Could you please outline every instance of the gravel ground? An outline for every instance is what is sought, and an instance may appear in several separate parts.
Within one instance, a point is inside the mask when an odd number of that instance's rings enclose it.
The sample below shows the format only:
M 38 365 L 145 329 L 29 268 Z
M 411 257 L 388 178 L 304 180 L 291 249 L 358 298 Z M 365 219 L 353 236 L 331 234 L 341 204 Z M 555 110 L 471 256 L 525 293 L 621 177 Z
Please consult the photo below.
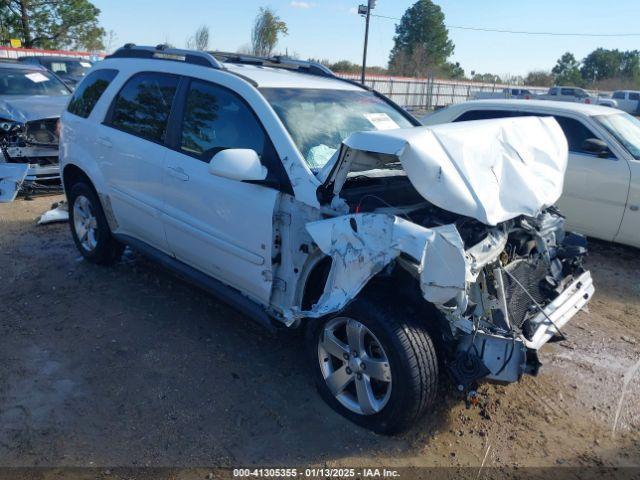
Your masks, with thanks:
M 306 370 L 300 338 L 290 332 L 271 337 L 241 315 L 128 249 L 122 262 L 108 269 L 83 262 L 74 246 L 66 224 L 35 226 L 35 220 L 58 196 L 0 205 L 0 466 L 129 466 L 324 466 L 481 466 L 488 467 L 565 466 L 640 466 L 640 335 L 637 330 L 640 316 L 640 251 L 593 241 L 588 261 L 598 290 L 587 312 L 580 313 L 566 329 L 570 341 L 545 346 L 541 353 L 542 373 L 510 386 L 482 385 L 479 406 L 468 408 L 443 380 L 440 404 L 408 434 L 389 438 L 365 431 L 340 418 L 321 401 Z

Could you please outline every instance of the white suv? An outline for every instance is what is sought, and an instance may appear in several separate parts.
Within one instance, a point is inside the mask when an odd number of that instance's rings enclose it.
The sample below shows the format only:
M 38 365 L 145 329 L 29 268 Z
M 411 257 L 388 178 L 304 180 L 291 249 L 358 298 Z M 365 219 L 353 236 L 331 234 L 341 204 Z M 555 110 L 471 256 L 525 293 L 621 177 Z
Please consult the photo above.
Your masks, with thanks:
M 482 379 L 511 382 L 538 370 L 537 350 L 553 337 L 562 337 L 561 328 L 592 296 L 594 289 L 589 272 L 580 263 L 586 251 L 583 238 L 563 231 L 563 219 L 552 205 L 560 195 L 568 149 L 562 132 L 553 119 L 510 119 L 427 128 L 383 96 L 337 77 L 320 65 L 281 58 L 261 58 L 127 45 L 97 65 L 78 87 L 61 122 L 61 169 L 69 203 L 71 232 L 79 251 L 89 261 L 106 265 L 117 260 L 127 244 L 151 256 L 267 327 L 304 327 L 310 364 L 320 393 L 332 407 L 356 423 L 389 434 L 408 428 L 434 402 L 440 370 L 445 366 L 458 389 L 465 392 Z

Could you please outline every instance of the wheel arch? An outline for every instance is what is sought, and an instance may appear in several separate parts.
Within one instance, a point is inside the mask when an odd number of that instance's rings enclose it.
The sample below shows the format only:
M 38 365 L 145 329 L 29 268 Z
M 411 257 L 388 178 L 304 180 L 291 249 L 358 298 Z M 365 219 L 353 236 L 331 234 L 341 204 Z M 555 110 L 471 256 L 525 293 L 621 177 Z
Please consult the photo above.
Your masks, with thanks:
M 69 192 L 73 185 L 80 180 L 86 180 L 89 185 L 95 190 L 95 187 L 89 176 L 78 166 L 74 164 L 67 164 L 61 173 L 62 175 L 62 181 L 65 192 Z
M 118 223 L 113 212 L 108 195 L 102 194 L 100 190 L 89 174 L 84 169 L 77 165 L 72 163 L 68 163 L 64 167 L 61 172 L 63 188 L 69 200 L 69 194 L 73 185 L 79 181 L 85 181 L 88 185 L 96 194 L 104 212 L 111 232 L 116 232 L 118 228 Z

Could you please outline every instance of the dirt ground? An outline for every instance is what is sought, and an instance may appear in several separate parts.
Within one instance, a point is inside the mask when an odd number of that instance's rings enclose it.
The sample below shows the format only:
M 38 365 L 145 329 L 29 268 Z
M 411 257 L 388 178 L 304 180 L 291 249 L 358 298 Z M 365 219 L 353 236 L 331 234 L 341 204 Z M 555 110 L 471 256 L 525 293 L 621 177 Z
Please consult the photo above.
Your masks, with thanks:
M 317 395 L 305 367 L 300 339 L 289 333 L 271 337 L 241 315 L 128 249 L 122 262 L 108 269 L 83 262 L 74 246 L 66 224 L 36 226 L 35 219 L 61 196 L 0 205 L 0 466 L 233 466 L 474 466 L 495 467 L 558 466 L 639 466 L 640 456 L 640 251 L 593 241 L 588 264 L 595 277 L 597 292 L 587 312 L 580 313 L 565 329 L 570 341 L 547 345 L 540 354 L 544 366 L 539 375 L 508 386 L 482 385 L 480 406 L 469 408 L 444 380 L 440 404 L 410 432 L 398 437 L 379 436 L 354 426 L 330 410 Z

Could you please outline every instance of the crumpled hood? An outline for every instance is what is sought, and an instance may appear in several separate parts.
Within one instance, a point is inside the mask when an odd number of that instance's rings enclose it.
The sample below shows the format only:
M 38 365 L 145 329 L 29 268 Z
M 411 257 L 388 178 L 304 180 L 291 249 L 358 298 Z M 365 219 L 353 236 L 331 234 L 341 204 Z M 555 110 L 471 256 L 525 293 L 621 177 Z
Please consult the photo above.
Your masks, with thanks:
M 71 96 L 46 96 L 42 95 L 30 96 L 0 96 L 0 118 L 14 121 L 24 123 L 29 121 L 60 117 Z
M 439 207 L 457 214 L 472 217 L 488 225 L 494 225 L 521 215 L 535 216 L 543 209 L 554 204 L 561 195 L 568 156 L 567 140 L 556 120 L 550 117 L 521 117 L 494 120 L 472 121 L 426 127 L 354 133 L 344 141 L 340 154 L 335 156 L 319 175 L 326 185 L 333 183 L 333 193 L 338 194 L 345 182 L 349 172 L 365 171 L 383 167 L 387 164 L 400 161 L 413 186 L 426 200 Z

